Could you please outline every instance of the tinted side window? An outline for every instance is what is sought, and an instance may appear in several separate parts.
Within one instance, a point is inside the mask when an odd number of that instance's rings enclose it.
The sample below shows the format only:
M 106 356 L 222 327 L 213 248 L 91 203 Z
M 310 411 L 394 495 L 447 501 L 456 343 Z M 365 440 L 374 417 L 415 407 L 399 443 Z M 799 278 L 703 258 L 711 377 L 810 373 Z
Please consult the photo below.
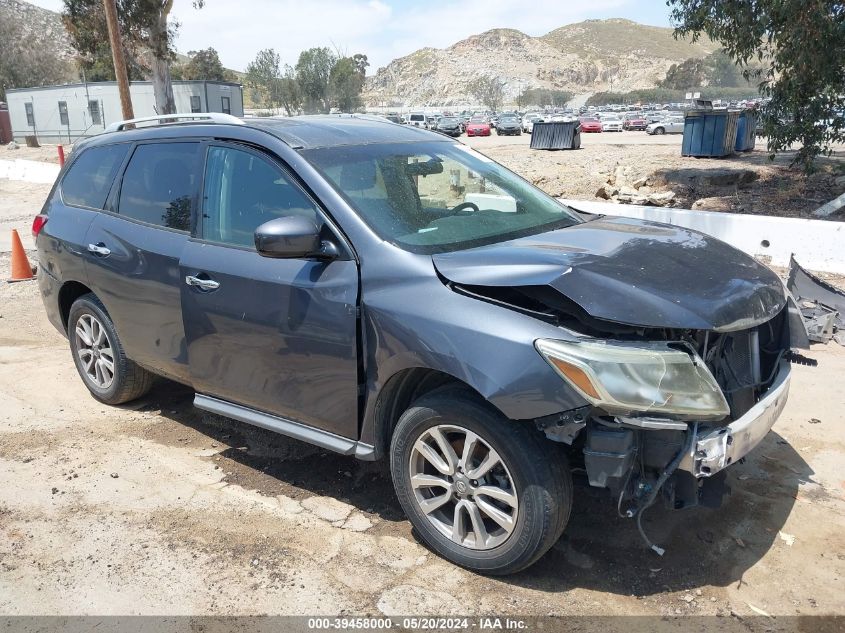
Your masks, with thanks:
M 82 151 L 81 155 L 74 161 L 69 170 L 65 175 L 61 184 L 62 198 L 66 204 L 102 209 L 116 174 L 128 151 L 130 145 L 124 144 L 92 147 Z
M 138 146 L 132 156 L 123 177 L 117 211 L 121 215 L 145 222 L 179 230 L 189 231 L 193 196 L 198 180 L 196 171 L 199 143 L 157 143 Z
M 272 219 L 287 215 L 299 215 L 312 219 L 319 227 L 318 212 L 315 206 L 300 188 L 281 170 L 270 162 L 249 152 L 227 147 L 211 146 L 208 151 L 204 191 L 202 234 L 203 238 L 213 241 L 242 246 L 254 246 L 254 231 L 256 227 Z

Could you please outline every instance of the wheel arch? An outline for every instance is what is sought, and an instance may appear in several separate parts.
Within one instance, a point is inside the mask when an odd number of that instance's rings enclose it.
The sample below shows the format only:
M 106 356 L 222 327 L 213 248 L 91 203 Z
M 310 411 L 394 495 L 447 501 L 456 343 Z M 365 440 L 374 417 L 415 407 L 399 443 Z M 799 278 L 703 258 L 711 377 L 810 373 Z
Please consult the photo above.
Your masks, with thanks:
M 414 401 L 427 394 L 442 388 L 452 386 L 466 391 L 467 395 L 485 403 L 493 409 L 504 415 L 502 411 L 483 396 L 479 391 L 463 380 L 453 375 L 443 371 L 426 367 L 409 367 L 398 371 L 390 377 L 376 394 L 371 416 L 363 423 L 370 428 L 365 430 L 372 437 L 376 460 L 387 455 L 388 449 L 394 428 L 402 415 Z
M 64 329 L 67 332 L 69 313 L 72 305 L 79 297 L 93 293 L 91 289 L 83 283 L 76 281 L 68 281 L 61 285 L 58 295 L 58 307 Z

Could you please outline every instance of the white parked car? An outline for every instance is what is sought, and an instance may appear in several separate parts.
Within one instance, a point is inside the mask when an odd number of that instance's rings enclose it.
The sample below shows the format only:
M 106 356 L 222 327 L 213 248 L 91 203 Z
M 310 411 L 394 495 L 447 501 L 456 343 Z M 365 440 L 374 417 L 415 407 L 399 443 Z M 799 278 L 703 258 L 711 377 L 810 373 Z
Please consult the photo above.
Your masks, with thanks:
M 602 132 L 623 132 L 623 123 L 621 119 L 615 118 L 606 117 L 601 120 L 602 126 Z
M 533 123 L 538 120 L 541 120 L 542 118 L 539 114 L 535 113 L 526 113 L 522 118 L 522 131 L 527 133 L 531 133 L 533 127 Z
M 425 114 L 419 113 L 412 113 L 408 118 L 408 125 L 416 127 L 426 128 L 426 118 Z
M 683 133 L 684 129 L 684 117 L 680 116 L 674 116 L 672 117 L 668 117 L 660 121 L 649 124 L 646 129 L 646 132 L 651 135 L 657 135 L 677 133 Z

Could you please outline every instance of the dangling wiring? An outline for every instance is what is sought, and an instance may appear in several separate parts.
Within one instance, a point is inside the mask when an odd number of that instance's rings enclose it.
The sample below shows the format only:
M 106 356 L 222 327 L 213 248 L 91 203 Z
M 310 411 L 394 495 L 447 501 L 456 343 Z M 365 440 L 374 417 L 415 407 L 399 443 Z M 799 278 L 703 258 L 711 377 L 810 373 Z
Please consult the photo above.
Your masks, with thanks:
M 675 471 L 680 464 L 685 454 L 691 451 L 697 433 L 698 423 L 695 423 L 692 431 L 688 431 L 687 441 L 669 465 L 665 469 L 656 483 L 645 503 L 637 509 L 637 528 L 643 540 L 649 548 L 661 556 L 665 553 L 665 549 L 658 546 L 651 542 L 645 533 L 641 523 L 644 512 L 654 503 L 661 488 L 669 478 Z

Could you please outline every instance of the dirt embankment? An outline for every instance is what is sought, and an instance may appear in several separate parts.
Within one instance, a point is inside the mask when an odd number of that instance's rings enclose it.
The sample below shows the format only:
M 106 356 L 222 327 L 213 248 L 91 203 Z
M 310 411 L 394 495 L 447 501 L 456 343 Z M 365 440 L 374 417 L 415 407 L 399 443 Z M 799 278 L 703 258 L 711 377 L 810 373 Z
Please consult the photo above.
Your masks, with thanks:
M 553 196 L 580 199 L 616 199 L 629 202 L 643 202 L 636 198 L 673 192 L 675 196 L 658 203 L 681 208 L 778 216 L 811 218 L 813 210 L 845 192 L 845 152 L 818 160 L 816 172 L 809 174 L 790 166 L 793 156 L 788 152 L 771 161 L 763 149 L 719 159 L 681 157 L 680 138 L 656 139 L 638 131 L 619 134 L 582 135 L 582 149 L 574 151 L 550 151 L 530 150 L 527 137 L 468 139 L 468 144 L 512 169 Z M 845 220 L 844 211 L 829 217 L 835 221 Z

